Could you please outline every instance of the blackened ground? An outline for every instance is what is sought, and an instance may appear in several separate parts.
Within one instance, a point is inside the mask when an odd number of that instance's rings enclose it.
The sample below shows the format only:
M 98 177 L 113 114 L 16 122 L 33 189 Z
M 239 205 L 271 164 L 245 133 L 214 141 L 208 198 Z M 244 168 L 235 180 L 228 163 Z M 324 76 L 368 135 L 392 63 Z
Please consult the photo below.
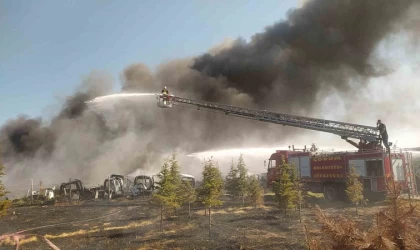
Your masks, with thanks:
M 11 233 L 27 229 L 36 228 L 22 233 L 44 235 L 52 242 L 62 250 L 71 249 L 306 249 L 303 223 L 306 223 L 315 236 L 319 235 L 319 224 L 315 220 L 315 216 L 312 210 L 306 207 L 302 211 L 303 224 L 299 222 L 298 211 L 292 210 L 289 218 L 284 218 L 283 212 L 277 209 L 268 198 L 264 206 L 255 209 L 251 207 L 241 207 L 235 203 L 227 200 L 221 208 L 212 209 L 212 231 L 210 240 L 208 232 L 208 218 L 201 207 L 193 206 L 192 221 L 188 219 L 188 209 L 184 207 L 178 211 L 178 216 L 168 216 L 163 223 L 164 231 L 159 233 L 159 209 L 146 198 L 141 198 L 134 200 L 119 199 L 110 202 L 104 201 L 93 201 L 75 204 L 57 204 L 53 206 L 37 206 L 15 207 L 9 210 L 9 214 L 0 219 L 0 235 Z M 323 205 L 328 215 L 339 215 L 345 213 L 355 216 L 355 209 L 342 203 Z M 21 241 L 20 249 L 48 249 L 46 243 L 31 238 Z M 361 223 L 367 223 L 371 221 L 373 213 L 378 210 L 380 206 L 373 206 L 359 209 L 361 215 L 359 219 Z M 2 242 L 1 249 L 15 249 L 11 240 Z

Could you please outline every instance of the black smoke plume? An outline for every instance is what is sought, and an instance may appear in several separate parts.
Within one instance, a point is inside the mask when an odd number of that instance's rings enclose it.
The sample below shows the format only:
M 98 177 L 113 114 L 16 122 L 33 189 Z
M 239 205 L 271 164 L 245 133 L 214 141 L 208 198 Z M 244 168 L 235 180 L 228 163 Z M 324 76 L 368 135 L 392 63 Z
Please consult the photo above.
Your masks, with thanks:
M 23 116 L 13 120 L 4 125 L 1 132 L 2 146 L 2 152 L 4 156 L 16 157 L 20 155 L 23 157 L 34 157 L 37 155 L 42 157 L 50 155 L 53 150 L 55 136 L 48 126 L 43 126 L 41 119 L 29 119 Z
M 220 79 L 224 88 L 233 88 L 250 96 L 255 103 L 272 107 L 274 102 L 288 105 L 287 111 L 297 108 L 310 109 L 317 100 L 317 94 L 322 90 L 328 89 L 341 90 L 347 89 L 351 79 L 356 79 L 362 83 L 368 78 L 379 76 L 390 71 L 375 61 L 375 49 L 378 43 L 391 32 L 398 30 L 404 13 L 411 7 L 414 1 L 375 1 L 353 0 L 338 1 L 330 0 L 309 1 L 303 8 L 289 11 L 287 20 L 275 24 L 266 28 L 265 32 L 254 35 L 249 43 L 239 39 L 231 47 L 212 55 L 207 53 L 195 59 L 192 68 L 213 77 Z M 219 96 L 216 90 L 202 92 L 202 99 L 217 101 Z M 200 86 L 204 83 L 196 82 Z

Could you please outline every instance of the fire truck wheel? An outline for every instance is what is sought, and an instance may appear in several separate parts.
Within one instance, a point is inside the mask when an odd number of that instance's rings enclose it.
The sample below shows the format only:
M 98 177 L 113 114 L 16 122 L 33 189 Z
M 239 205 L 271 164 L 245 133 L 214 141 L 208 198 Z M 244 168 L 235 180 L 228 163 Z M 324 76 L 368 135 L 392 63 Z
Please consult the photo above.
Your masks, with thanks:
M 331 185 L 327 185 L 325 186 L 324 187 L 324 196 L 326 200 L 332 202 L 330 201 L 335 201 L 337 198 L 337 193 L 338 195 L 337 188 Z

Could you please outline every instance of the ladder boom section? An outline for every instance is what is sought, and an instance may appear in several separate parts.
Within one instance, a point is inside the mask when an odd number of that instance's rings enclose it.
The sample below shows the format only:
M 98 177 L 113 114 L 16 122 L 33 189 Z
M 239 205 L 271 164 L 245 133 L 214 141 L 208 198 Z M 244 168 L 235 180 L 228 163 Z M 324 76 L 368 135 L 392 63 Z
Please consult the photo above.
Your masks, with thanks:
M 376 127 L 340 122 L 336 121 L 312 118 L 278 113 L 262 110 L 258 110 L 246 108 L 236 107 L 228 105 L 193 100 L 174 96 L 170 96 L 170 102 L 174 104 L 185 104 L 195 106 L 202 109 L 213 110 L 225 113 L 226 115 L 230 115 L 282 125 L 286 126 L 290 126 L 336 134 L 344 138 L 351 138 L 362 139 L 371 142 L 379 141 L 379 132 Z

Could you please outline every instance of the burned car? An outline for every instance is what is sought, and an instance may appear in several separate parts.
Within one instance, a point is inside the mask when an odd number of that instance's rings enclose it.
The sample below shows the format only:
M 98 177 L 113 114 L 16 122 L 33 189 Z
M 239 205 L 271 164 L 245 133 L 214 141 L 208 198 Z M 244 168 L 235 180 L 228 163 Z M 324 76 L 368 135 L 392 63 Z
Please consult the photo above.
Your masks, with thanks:
M 127 196 L 131 194 L 131 190 L 133 185 L 133 182 L 129 177 L 121 175 L 112 174 L 109 178 L 105 179 L 103 187 L 104 195 L 104 197 L 109 197 L 107 198 L 112 199 L 112 197 L 116 197 Z
M 59 191 L 59 195 L 67 197 L 69 197 L 72 199 L 76 199 L 83 200 L 92 199 L 95 197 L 95 193 L 93 192 L 89 189 L 84 186 L 81 180 L 75 179 L 75 180 L 65 183 L 61 183 Z

